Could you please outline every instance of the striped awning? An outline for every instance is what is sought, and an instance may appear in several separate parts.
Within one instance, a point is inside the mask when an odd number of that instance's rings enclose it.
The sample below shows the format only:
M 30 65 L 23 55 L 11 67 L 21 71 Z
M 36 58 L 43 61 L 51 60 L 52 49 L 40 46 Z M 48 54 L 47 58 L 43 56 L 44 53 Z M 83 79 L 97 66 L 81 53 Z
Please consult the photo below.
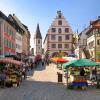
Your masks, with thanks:
M 17 65 L 20 65 L 25 64 L 21 61 L 19 61 L 8 58 L 2 58 L 1 60 L 0 58 L 0 62 L 9 63 Z

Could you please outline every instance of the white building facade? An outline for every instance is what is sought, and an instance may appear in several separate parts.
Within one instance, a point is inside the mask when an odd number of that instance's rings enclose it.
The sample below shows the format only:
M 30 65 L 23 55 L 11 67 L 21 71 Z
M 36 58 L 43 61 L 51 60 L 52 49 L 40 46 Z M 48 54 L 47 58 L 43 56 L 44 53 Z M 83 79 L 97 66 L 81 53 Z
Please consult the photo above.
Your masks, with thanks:
M 49 57 L 55 56 L 60 51 L 64 52 L 66 54 L 70 54 L 74 51 L 72 50 L 73 46 L 72 44 L 73 40 L 73 32 L 69 24 L 66 20 L 61 12 L 62 11 L 57 11 L 57 15 L 53 22 L 52 23 L 50 27 L 51 28 L 49 28 L 44 41 L 44 52 L 46 55 L 47 53 Z
M 77 57 L 78 58 L 88 58 L 89 59 L 90 58 L 90 54 L 87 46 L 87 37 L 86 33 L 89 31 L 90 27 L 89 25 L 88 27 L 83 30 L 78 36 L 79 37 L 78 42 L 77 48 L 75 50 L 75 54 Z
M 17 32 L 16 33 L 16 52 L 18 53 L 22 53 L 22 35 Z
M 87 32 L 87 37 L 88 35 L 87 40 L 87 46 L 88 46 L 91 57 L 91 59 L 97 62 L 100 62 L 100 17 L 99 15 L 98 20 L 97 18 L 94 22 L 93 20 L 90 25 L 91 25 L 91 29 Z

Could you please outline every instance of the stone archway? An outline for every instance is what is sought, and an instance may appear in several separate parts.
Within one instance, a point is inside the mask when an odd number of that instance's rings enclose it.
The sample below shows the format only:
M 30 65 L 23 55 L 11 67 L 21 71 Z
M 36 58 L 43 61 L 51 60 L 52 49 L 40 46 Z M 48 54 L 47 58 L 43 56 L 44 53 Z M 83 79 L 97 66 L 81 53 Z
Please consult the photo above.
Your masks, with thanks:
M 54 52 L 53 54 L 52 52 L 52 57 L 57 56 L 60 54 L 58 52 Z

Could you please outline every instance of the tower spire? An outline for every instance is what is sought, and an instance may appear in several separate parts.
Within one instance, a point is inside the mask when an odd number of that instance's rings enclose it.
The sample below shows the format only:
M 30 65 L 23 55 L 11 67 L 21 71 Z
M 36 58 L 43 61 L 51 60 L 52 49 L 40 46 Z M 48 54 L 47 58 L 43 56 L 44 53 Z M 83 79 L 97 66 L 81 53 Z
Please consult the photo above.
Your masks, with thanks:
M 40 31 L 39 24 L 38 22 L 37 27 L 35 34 L 35 37 L 33 38 L 37 38 L 42 39 L 41 32 Z

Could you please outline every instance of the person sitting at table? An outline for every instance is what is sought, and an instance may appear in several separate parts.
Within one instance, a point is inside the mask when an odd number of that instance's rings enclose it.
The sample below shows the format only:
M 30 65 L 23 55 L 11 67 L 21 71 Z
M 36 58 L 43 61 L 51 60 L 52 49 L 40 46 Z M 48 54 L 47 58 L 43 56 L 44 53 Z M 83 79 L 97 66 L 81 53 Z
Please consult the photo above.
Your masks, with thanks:
M 91 74 L 90 75 L 90 79 L 96 81 L 97 79 L 97 70 L 95 66 L 92 70 Z
M 80 76 L 84 76 L 85 75 L 85 71 L 84 68 L 81 68 L 80 72 Z

